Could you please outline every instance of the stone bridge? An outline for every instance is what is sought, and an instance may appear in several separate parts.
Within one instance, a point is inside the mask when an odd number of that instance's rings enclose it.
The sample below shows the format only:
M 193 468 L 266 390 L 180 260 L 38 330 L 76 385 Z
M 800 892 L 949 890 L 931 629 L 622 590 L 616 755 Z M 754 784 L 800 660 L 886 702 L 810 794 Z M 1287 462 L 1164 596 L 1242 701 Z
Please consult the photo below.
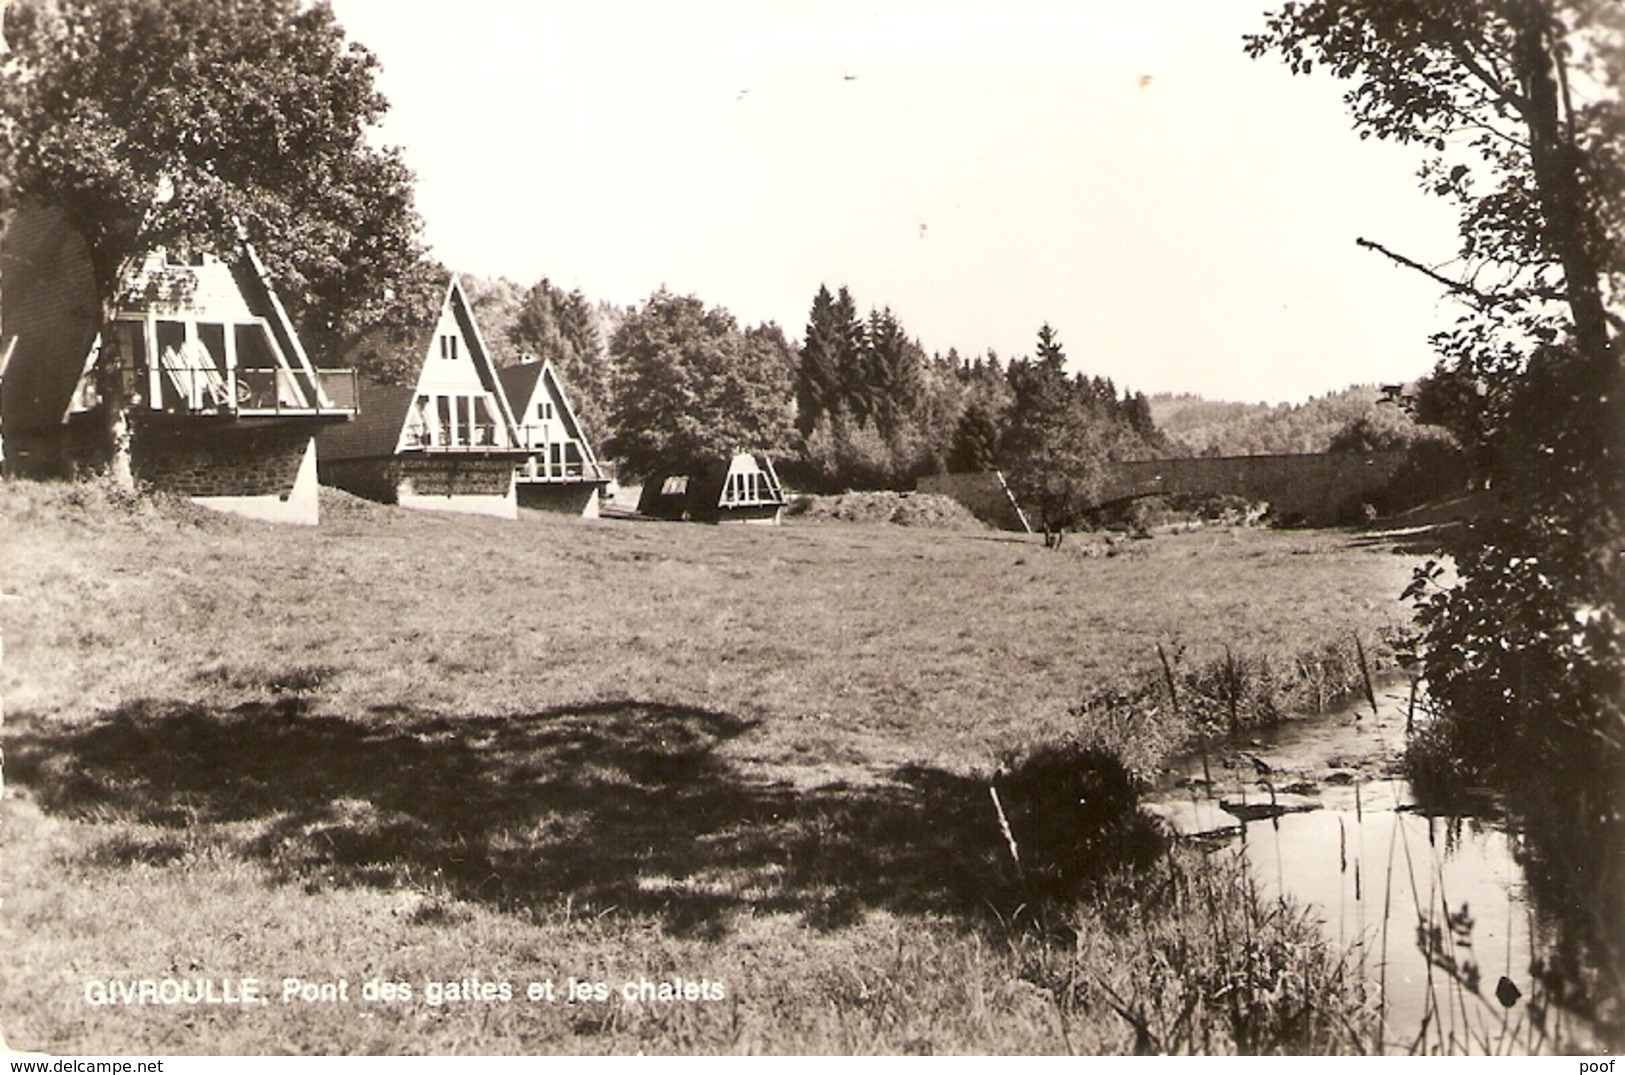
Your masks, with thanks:
M 1185 458 L 1114 463 L 1097 507 L 1150 496 L 1230 494 L 1268 503 L 1277 519 L 1299 519 L 1312 526 L 1336 525 L 1358 517 L 1361 504 L 1377 500 L 1408 457 L 1405 450 L 1366 453 L 1328 453 Z M 918 490 L 954 496 L 985 521 L 1007 528 L 1022 528 L 1002 479 L 996 472 L 931 476 L 920 480 Z

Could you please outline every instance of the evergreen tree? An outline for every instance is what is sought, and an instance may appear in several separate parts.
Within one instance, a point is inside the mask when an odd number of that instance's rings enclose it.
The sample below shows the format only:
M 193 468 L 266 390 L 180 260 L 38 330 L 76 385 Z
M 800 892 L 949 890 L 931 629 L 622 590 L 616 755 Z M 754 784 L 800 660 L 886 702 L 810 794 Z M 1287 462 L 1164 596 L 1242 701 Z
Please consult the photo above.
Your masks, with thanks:
M 994 469 L 998 459 L 999 430 L 984 401 L 973 397 L 967 404 L 957 427 L 949 462 L 950 469 L 955 472 L 979 472 Z
M 912 417 L 922 390 L 924 355 L 919 346 L 908 338 L 901 324 L 889 308 L 883 308 L 869 315 L 863 354 L 863 381 L 867 403 L 865 417 L 883 437 L 890 438 L 899 433 Z
M 849 325 L 841 319 L 835 300 L 826 286 L 821 285 L 813 301 L 803 344 L 799 352 L 796 383 L 797 428 L 805 437 L 811 433 L 819 417 L 833 412 L 842 403 L 842 372 L 843 354 L 849 334 Z

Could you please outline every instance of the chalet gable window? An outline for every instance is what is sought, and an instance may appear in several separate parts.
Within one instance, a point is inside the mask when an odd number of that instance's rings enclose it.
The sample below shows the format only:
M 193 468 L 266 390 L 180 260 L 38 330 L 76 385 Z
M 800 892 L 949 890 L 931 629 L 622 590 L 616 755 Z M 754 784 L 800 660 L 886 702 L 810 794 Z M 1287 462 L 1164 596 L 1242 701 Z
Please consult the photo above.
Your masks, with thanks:
M 440 336 L 440 355 L 443 360 L 454 361 L 458 358 L 458 338 L 454 333 Z

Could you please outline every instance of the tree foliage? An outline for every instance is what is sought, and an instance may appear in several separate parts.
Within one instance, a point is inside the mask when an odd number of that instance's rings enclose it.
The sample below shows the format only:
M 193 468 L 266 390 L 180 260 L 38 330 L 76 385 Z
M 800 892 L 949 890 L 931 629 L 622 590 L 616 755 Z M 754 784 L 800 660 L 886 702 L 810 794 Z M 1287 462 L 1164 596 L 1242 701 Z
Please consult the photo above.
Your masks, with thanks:
M 1424 417 L 1412 408 L 1403 408 L 1384 402 L 1384 393 L 1375 385 L 1356 385 L 1299 402 L 1274 404 L 1206 400 L 1198 396 L 1159 394 L 1148 401 L 1157 431 L 1166 438 L 1169 455 L 1232 456 L 1323 452 L 1329 450 L 1341 431 L 1364 419 L 1380 426 L 1415 426 L 1438 420 Z
M 790 444 L 794 355 L 780 328 L 770 324 L 742 330 L 726 309 L 707 307 L 698 297 L 674 295 L 662 288 L 621 323 L 609 345 L 615 361 L 615 387 L 610 450 L 625 462 L 631 473 L 644 477 L 662 471 L 678 471 L 743 450 L 780 452 Z
M 796 383 L 797 426 L 803 437 L 803 451 L 788 472 L 809 487 L 818 489 L 891 488 L 907 485 L 922 474 L 945 469 L 964 401 L 955 360 L 928 356 L 890 308 L 873 308 L 865 319 L 858 316 L 856 302 L 844 286 L 834 295 L 823 285 L 814 297 L 804 340 L 797 354 Z
M 1075 528 L 1089 510 L 1098 505 L 1111 462 L 1132 453 L 1134 438 L 1119 410 L 1114 388 L 1106 395 L 1109 382 L 1084 376 L 1068 377 L 1064 350 L 1053 329 L 1047 323 L 1039 329 L 1036 359 L 1012 361 L 1007 376 L 1012 395 L 1010 422 L 1002 441 L 1000 461 L 1013 495 L 1028 513 L 1038 519 L 1050 547 L 1059 547 L 1066 531 Z
M 229 254 L 244 233 L 268 265 L 302 332 L 317 340 L 342 335 L 382 316 L 401 274 L 410 272 L 422 253 L 411 174 L 395 150 L 375 148 L 367 138 L 388 107 L 374 86 L 376 59 L 347 38 L 327 5 L 281 0 L 15 0 L 5 11 L 6 56 L 0 66 L 7 107 L 0 135 L 7 172 L 0 193 L 7 203 L 34 201 L 58 208 L 86 241 L 100 296 L 111 300 L 125 259 L 159 247 Z
M 599 313 L 579 289 L 566 292 L 544 277 L 522 294 L 505 339 L 516 351 L 552 360 L 570 394 L 577 416 L 590 432 L 606 428 L 611 402 L 611 371 L 608 346 L 600 327 Z
M 1277 51 L 1299 73 L 1319 64 L 1352 84 L 1346 95 L 1358 133 L 1427 147 L 1423 187 L 1459 208 L 1459 272 L 1450 276 L 1364 237 L 1361 243 L 1424 273 L 1465 304 L 1463 317 L 1433 338 L 1441 357 L 1433 402 L 1460 433 L 1476 438 L 1486 482 L 1500 503 L 1449 543 L 1460 581 L 1442 587 L 1437 567 L 1421 572 L 1411 592 L 1418 600 L 1428 690 L 1445 708 L 1440 750 L 1471 769 L 1500 777 L 1533 804 L 1531 830 L 1557 833 L 1547 849 L 1585 848 L 1590 868 L 1571 858 L 1564 876 L 1598 881 L 1586 948 L 1614 973 L 1612 1010 L 1596 1012 L 1625 1039 L 1625 928 L 1625 681 L 1625 376 L 1617 341 L 1622 321 L 1609 304 L 1625 293 L 1625 8 L 1599 0 L 1317 0 L 1285 4 L 1247 44 L 1253 55 Z

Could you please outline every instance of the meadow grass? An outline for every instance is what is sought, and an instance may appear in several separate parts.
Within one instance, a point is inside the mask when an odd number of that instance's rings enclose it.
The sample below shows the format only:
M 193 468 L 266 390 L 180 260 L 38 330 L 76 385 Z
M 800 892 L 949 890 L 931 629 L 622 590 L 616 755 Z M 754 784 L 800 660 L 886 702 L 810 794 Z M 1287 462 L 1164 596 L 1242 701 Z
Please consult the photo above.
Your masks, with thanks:
M 1261 696 L 1252 720 L 1286 707 L 1307 655 L 1398 629 L 1410 560 L 1386 544 L 1340 533 L 1209 530 L 1140 541 L 1079 541 L 1050 553 L 1036 539 L 987 531 L 803 522 L 772 529 L 526 517 L 518 523 L 403 511 L 327 495 L 319 529 L 248 524 L 161 499 L 125 499 L 97 487 L 0 483 L 8 798 L 4 810 L 5 1033 L 14 1046 L 65 1051 L 263 1052 L 910 1051 L 1030 1052 L 1358 1047 L 1337 1028 L 1370 1008 L 1358 982 L 1312 952 L 1280 1009 L 1226 1008 L 1239 987 L 1212 968 L 1276 951 L 1311 952 L 1296 914 L 1267 907 L 1219 865 L 1184 850 L 1151 859 L 1118 883 L 1102 873 L 1084 903 L 1038 900 L 1012 862 L 987 790 L 1047 743 L 1104 744 L 1146 776 L 1204 722 Z M 271 1005 L 254 1009 L 87 1006 L 84 981 L 112 977 L 392 978 L 422 984 L 435 979 L 623 981 L 672 975 L 725 982 L 727 999 L 708 1003 Z M 1133 1005 L 1166 972 L 1187 983 L 1190 1012 L 1146 1012 Z M 1171 659 L 1179 704 L 1159 695 L 1158 644 Z M 1160 963 L 1115 958 L 1171 935 Z M 1333 1018 L 1309 1027 L 1292 1014 L 1310 998 Z M 1199 914 L 1188 896 L 1192 876 L 1208 881 Z

